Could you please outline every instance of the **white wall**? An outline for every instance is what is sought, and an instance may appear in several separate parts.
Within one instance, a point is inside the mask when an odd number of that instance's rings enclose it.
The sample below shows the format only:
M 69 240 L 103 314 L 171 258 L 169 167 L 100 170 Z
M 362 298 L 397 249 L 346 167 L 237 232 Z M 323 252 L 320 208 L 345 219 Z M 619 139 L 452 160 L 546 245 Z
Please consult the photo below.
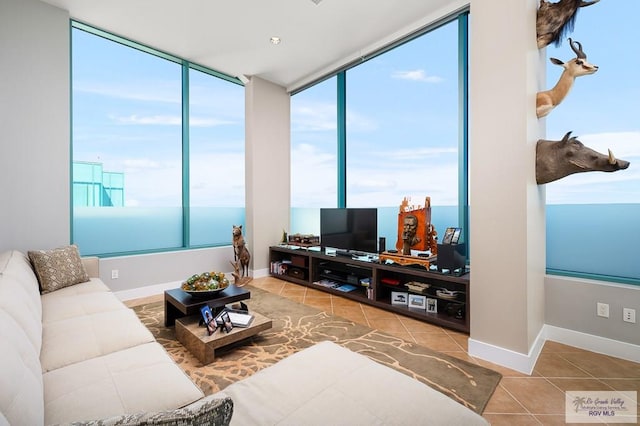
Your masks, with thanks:
M 512 354 L 520 354 L 530 364 L 535 362 L 535 354 L 528 356 L 536 344 L 544 322 L 543 296 L 545 247 L 544 194 L 535 183 L 535 145 L 540 133 L 540 126 L 535 114 L 535 95 L 538 89 L 538 73 L 543 71 L 536 43 L 535 22 L 538 0 L 526 0 L 505 2 L 473 0 L 471 4 L 470 52 L 470 257 L 472 261 L 471 284 L 471 340 L 469 349 L 474 355 L 496 361 L 492 349 L 501 348 Z M 527 365 L 512 365 L 512 369 L 529 369 Z
M 289 229 L 290 213 L 290 97 L 284 88 L 256 77 L 252 77 L 246 86 L 245 104 L 246 142 L 246 235 L 249 241 L 254 271 L 268 272 L 269 263 L 268 252 L 269 246 L 277 244 L 281 239 L 283 229 Z
M 14 248 L 23 250 L 48 248 L 69 243 L 70 237 L 70 53 L 69 14 L 64 11 L 35 0 L 1 0 L 0 5 L 0 215 L 0 250 Z

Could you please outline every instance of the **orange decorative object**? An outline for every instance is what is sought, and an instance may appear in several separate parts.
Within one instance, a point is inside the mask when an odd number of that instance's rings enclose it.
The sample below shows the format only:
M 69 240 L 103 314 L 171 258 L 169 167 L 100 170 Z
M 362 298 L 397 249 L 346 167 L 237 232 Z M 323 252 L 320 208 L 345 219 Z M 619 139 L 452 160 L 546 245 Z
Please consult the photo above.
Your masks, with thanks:
M 398 222 L 398 236 L 396 244 L 396 249 L 403 255 L 411 255 L 411 250 L 422 251 L 430 251 L 433 256 L 437 255 L 437 233 L 431 222 L 431 214 L 430 197 L 426 197 L 424 206 L 416 205 L 410 205 L 409 200 L 406 196 L 399 207 Z

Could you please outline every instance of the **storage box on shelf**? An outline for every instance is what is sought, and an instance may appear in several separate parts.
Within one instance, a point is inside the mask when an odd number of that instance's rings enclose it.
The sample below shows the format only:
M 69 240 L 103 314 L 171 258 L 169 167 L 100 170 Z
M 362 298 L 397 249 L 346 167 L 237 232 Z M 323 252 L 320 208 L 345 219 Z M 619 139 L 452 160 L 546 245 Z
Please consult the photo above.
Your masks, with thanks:
M 431 271 L 427 271 L 424 267 L 402 266 L 395 264 L 385 264 L 340 256 L 327 255 L 323 252 L 301 249 L 294 249 L 284 246 L 274 246 L 270 248 L 271 274 L 285 280 L 342 296 L 387 310 L 403 314 L 424 321 L 468 333 L 470 328 L 469 307 L 470 296 L 469 287 L 469 273 L 458 276 Z M 300 271 L 303 275 L 293 275 L 288 272 L 292 269 Z

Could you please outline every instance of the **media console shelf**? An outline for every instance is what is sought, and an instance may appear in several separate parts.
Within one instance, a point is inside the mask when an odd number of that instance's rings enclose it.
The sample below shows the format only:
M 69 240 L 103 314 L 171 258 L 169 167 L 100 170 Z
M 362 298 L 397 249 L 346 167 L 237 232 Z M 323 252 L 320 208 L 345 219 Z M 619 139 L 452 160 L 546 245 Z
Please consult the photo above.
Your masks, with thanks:
M 271 246 L 269 252 L 271 268 L 270 275 L 298 284 L 334 294 L 424 321 L 459 331 L 469 333 L 470 327 L 469 305 L 470 300 L 469 273 L 457 276 L 427 270 L 423 267 L 405 266 L 355 259 L 343 256 L 328 255 L 320 251 L 302 248 L 293 249 L 288 246 Z M 404 285 L 410 282 L 410 288 Z

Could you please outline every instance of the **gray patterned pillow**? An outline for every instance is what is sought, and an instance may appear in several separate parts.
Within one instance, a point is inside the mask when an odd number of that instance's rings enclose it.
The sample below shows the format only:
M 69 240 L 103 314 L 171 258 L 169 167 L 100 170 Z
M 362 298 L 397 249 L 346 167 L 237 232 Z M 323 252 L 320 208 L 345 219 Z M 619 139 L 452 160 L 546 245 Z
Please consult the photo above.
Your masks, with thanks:
M 40 287 L 41 294 L 47 293 L 65 287 L 88 281 L 89 277 L 85 269 L 81 259 L 76 245 L 72 245 L 49 250 L 28 251 L 28 256 L 34 268 Z
M 130 426 L 155 425 L 170 426 L 182 426 L 229 425 L 233 412 L 233 400 L 229 397 L 223 397 L 210 395 L 195 402 L 185 407 L 176 410 L 151 413 L 140 413 L 128 415 L 121 415 L 105 419 L 82 422 L 76 422 L 70 424 L 73 426 L 121 426 L 125 425 Z

